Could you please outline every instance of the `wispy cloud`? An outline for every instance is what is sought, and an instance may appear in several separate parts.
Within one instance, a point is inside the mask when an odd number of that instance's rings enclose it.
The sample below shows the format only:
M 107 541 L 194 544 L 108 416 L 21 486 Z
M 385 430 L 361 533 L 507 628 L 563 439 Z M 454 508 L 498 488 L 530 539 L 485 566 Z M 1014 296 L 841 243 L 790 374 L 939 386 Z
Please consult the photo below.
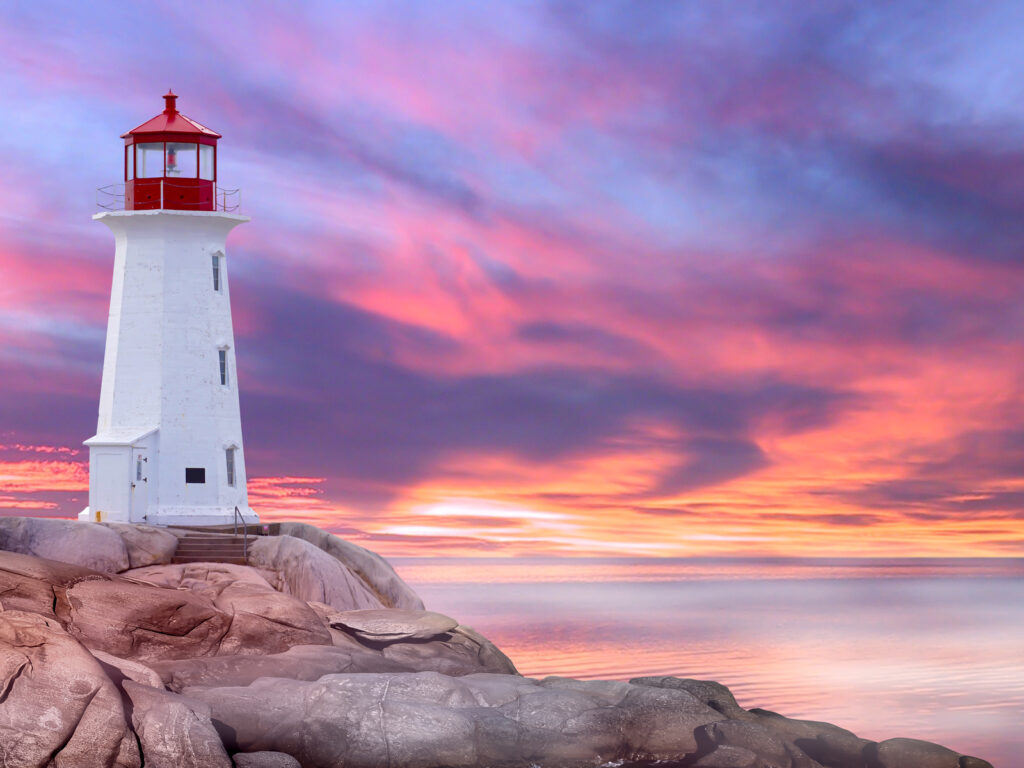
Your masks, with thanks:
M 396 3 L 219 3 L 198 9 L 172 2 L 129 7 L 48 2 L 0 8 L 0 98 L 6 106 L 0 149 L 0 511 L 69 515 L 84 506 L 85 458 L 78 447 L 95 423 L 113 244 L 89 219 L 94 190 L 120 173 L 119 134 L 159 110 L 159 94 L 172 85 L 185 112 L 222 132 L 221 177 L 242 188 L 251 223 L 232 234 L 230 262 L 251 499 L 265 518 L 309 520 L 391 552 L 576 553 L 1000 554 L 1023 551 L 1019 392 L 1024 378 L 1023 163 L 1020 8 L 1005 2 L 967 11 L 954 5 L 635 3 Z

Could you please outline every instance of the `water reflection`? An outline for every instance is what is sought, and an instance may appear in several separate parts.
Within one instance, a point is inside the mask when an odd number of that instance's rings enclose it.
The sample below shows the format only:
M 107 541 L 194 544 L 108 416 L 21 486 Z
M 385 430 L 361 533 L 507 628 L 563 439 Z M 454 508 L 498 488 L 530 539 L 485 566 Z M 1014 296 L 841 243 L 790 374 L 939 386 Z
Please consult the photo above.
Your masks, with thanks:
M 1024 737 L 1018 731 L 1024 710 L 1024 560 L 975 561 L 599 561 L 395 561 L 431 608 L 450 614 L 485 633 L 508 653 L 524 674 L 616 679 L 661 674 L 714 679 L 729 685 L 744 707 L 765 707 L 790 716 L 829 720 L 874 740 L 900 735 L 933 740 L 1006 766 L 1024 749 Z

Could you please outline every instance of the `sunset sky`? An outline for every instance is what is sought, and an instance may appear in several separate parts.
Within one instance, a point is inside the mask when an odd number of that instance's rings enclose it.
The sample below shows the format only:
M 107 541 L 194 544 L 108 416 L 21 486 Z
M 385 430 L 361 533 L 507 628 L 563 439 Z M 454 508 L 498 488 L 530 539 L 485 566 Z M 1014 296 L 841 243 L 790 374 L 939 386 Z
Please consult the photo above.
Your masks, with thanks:
M 121 179 L 121 134 L 161 111 L 161 95 L 172 86 L 182 112 L 220 132 L 220 183 L 241 188 L 243 212 L 253 218 L 228 240 L 250 502 L 264 520 L 306 519 L 388 555 L 1024 555 L 1024 54 L 1021 3 L 593 2 L 56 3 L 14 1 L 0 7 L 0 512 L 71 517 L 87 504 L 87 453 L 81 444 L 95 429 L 114 246 L 109 230 L 93 221 L 96 188 Z

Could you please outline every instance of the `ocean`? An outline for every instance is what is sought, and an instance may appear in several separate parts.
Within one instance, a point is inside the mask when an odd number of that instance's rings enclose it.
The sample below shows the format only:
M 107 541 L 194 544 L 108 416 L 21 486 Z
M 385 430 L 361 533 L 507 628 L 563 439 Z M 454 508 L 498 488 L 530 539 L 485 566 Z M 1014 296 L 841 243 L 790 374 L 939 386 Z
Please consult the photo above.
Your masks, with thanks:
M 1024 558 L 939 560 L 789 559 L 524 559 L 390 558 L 401 575 L 421 594 L 428 608 L 448 614 L 483 633 L 509 655 L 524 675 L 622 680 L 641 675 L 669 675 L 717 680 L 730 688 L 742 706 L 766 708 L 790 717 L 829 721 L 875 741 L 898 736 L 929 740 L 987 759 L 999 768 L 1024 765 Z

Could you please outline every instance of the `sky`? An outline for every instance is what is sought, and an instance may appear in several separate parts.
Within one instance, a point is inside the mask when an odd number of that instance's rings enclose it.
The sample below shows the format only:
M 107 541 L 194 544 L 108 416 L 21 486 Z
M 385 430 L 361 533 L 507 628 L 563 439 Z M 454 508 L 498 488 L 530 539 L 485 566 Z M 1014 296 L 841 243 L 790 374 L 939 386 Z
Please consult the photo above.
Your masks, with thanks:
M 474 556 L 1024 556 L 1024 77 L 1024 5 L 1013 2 L 341 2 L 14 2 L 0 7 L 0 514 L 72 517 L 87 503 L 87 438 L 94 434 L 113 261 L 113 238 L 92 216 L 97 188 L 121 178 L 121 134 L 160 112 L 170 86 L 183 113 L 220 132 L 220 180 L 240 192 L 247 223 L 229 237 L 229 263 L 250 503 L 264 519 L 310 521 L 387 555 Z

